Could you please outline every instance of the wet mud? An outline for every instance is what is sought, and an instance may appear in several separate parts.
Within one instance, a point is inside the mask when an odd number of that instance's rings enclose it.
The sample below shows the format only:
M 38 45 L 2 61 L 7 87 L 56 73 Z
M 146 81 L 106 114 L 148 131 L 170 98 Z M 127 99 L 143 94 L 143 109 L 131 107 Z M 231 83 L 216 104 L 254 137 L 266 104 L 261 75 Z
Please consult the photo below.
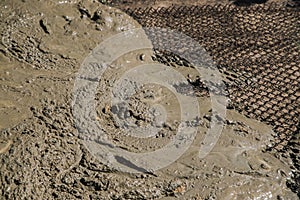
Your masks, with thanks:
M 72 104 L 74 83 L 77 77 L 79 69 L 84 60 L 99 43 L 118 33 L 144 25 L 142 20 L 135 19 L 116 7 L 110 7 L 98 1 L 78 0 L 21 1 L 3 0 L 0 4 L 0 31 L 1 35 L 0 52 L 0 91 L 0 199 L 180 199 L 299 199 L 299 128 L 294 131 L 295 124 L 281 122 L 285 131 L 292 129 L 292 132 L 281 132 L 287 136 L 282 151 L 268 151 L 268 147 L 274 147 L 274 143 L 281 144 L 278 135 L 281 126 L 275 126 L 262 118 L 254 117 L 233 103 L 232 108 L 228 108 L 226 117 L 223 121 L 224 126 L 221 136 L 212 151 L 204 158 L 200 159 L 198 155 L 200 146 L 209 128 L 212 112 L 210 99 L 205 89 L 199 87 L 200 81 L 194 68 L 183 66 L 179 62 L 169 62 L 168 57 L 150 49 L 131 52 L 119 58 L 108 68 L 100 79 L 95 97 L 97 116 L 96 120 L 103 128 L 109 139 L 117 146 L 128 151 L 137 153 L 151 151 L 161 148 L 175 135 L 181 111 L 175 95 L 170 90 L 157 84 L 148 84 L 128 100 L 128 110 L 122 110 L 122 105 L 110 106 L 112 86 L 127 71 L 143 63 L 160 64 L 165 62 L 196 86 L 192 91 L 187 90 L 178 82 L 178 92 L 186 95 L 190 92 L 196 96 L 201 111 L 194 126 L 198 128 L 197 136 L 190 147 L 180 158 L 170 165 L 157 171 L 135 174 L 118 171 L 94 156 L 86 147 L 74 120 Z M 158 135 L 147 135 L 142 131 L 137 135 L 129 135 L 123 127 L 132 126 L 144 127 L 147 123 L 161 129 Z M 299 105 L 299 97 L 296 89 L 296 97 L 292 116 L 296 121 Z M 291 68 L 298 68 L 293 72 L 298 73 L 300 68 L 296 55 L 291 55 L 293 62 Z M 295 16 L 299 18 L 299 13 L 295 12 L 288 19 L 296 25 Z M 224 74 L 224 76 L 234 77 L 235 71 Z M 293 52 L 300 52 L 294 44 Z M 164 111 L 167 115 L 156 114 Z M 166 0 L 163 4 L 170 5 Z M 299 39 L 299 32 L 295 37 Z

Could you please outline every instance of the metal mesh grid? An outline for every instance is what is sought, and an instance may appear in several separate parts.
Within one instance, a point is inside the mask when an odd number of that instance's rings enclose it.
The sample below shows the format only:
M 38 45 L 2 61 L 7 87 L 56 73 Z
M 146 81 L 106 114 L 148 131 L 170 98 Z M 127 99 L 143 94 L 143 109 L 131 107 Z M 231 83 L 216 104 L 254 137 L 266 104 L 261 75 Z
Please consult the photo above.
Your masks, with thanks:
M 155 9 L 151 8 L 127 9 L 126 11 L 137 20 L 145 27 L 166 27 L 183 32 L 195 39 L 210 53 L 220 69 L 224 69 L 235 74 L 226 82 L 228 88 L 229 96 L 235 108 L 247 116 L 253 118 L 263 121 L 273 126 L 276 133 L 275 148 L 281 150 L 293 134 L 298 129 L 300 108 L 300 17 L 299 9 L 293 9 L 274 4 L 270 6 L 241 7 L 218 5 L 220 6 L 192 6 L 163 8 Z
M 266 4 L 247 7 L 239 7 L 231 5 L 199 6 L 174 6 L 166 8 L 150 8 L 124 9 L 127 13 L 134 17 L 143 27 L 154 27 L 170 28 L 181 32 L 195 39 L 211 54 L 219 69 L 227 75 L 226 83 L 229 97 L 233 107 L 248 117 L 259 120 L 273 126 L 275 132 L 274 143 L 270 145 L 270 150 L 284 151 L 292 149 L 290 155 L 294 162 L 295 169 L 299 170 L 300 163 L 299 154 L 300 105 L 300 7 L 291 7 L 284 4 Z M 172 65 L 172 61 L 187 66 L 191 66 L 184 61 L 172 60 L 172 55 L 158 53 L 155 59 Z M 296 185 L 289 186 L 300 195 L 300 186 L 299 173 L 295 173 L 295 179 Z M 198 88 L 204 87 L 200 81 Z

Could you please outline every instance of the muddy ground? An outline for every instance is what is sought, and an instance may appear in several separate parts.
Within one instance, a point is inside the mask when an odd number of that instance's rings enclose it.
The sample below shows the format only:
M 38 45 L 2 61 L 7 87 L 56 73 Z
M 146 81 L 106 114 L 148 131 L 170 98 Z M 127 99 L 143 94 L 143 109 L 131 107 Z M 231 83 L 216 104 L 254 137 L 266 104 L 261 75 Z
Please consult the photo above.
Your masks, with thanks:
M 274 126 L 246 116 L 236 109 L 228 109 L 221 136 L 212 151 L 204 158 L 200 159 L 198 155 L 200 146 L 209 127 L 211 116 L 211 102 L 209 97 L 198 95 L 197 100 L 201 112 L 195 125 L 198 129 L 197 136 L 188 150 L 177 160 L 170 165 L 159 170 L 142 173 L 130 173 L 120 172 L 91 153 L 87 147 L 80 132 L 76 127 L 72 105 L 74 96 L 74 84 L 78 77 L 78 72 L 84 60 L 98 44 L 116 34 L 141 26 L 138 22 L 119 9 L 105 5 L 97 1 L 81 0 L 64 0 L 34 1 L 2 0 L 0 4 L 0 31 L 1 35 L 0 52 L 0 84 L 1 88 L 0 107 L 0 199 L 180 199 L 297 199 L 297 181 L 293 175 L 298 170 L 290 153 L 271 152 L 265 150 L 274 140 Z M 162 129 L 159 134 L 145 138 L 136 137 L 126 133 L 115 116 L 116 112 L 110 103 L 110 94 L 113 84 L 127 71 L 143 63 L 159 64 L 153 58 L 155 53 L 150 49 L 131 52 L 117 59 L 101 77 L 95 98 L 97 102 L 97 121 L 103 128 L 109 139 L 118 147 L 136 153 L 151 151 L 161 148 L 175 135 L 181 111 L 174 93 L 160 85 L 148 85 L 130 99 L 129 121 L 140 126 L 155 121 L 156 126 Z M 154 118 L 146 114 L 153 104 L 162 104 L 167 112 L 167 123 L 162 123 L 160 118 Z M 197 72 L 192 68 L 183 67 L 173 63 L 173 68 L 187 79 L 195 80 Z M 163 1 L 153 6 L 167 6 L 170 1 Z M 297 152 L 299 138 L 295 137 L 293 141 Z

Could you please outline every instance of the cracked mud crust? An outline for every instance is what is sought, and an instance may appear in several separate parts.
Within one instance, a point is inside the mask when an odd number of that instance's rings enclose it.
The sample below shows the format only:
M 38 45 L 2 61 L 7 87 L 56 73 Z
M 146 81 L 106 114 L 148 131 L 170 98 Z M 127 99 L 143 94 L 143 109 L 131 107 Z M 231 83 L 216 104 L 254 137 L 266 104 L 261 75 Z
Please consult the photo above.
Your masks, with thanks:
M 170 6 L 170 1 L 157 1 L 153 4 L 145 1 L 129 8 L 126 4 L 111 4 L 117 8 L 104 5 L 102 1 L 76 0 L 23 1 L 13 0 L 2 0 L 0 4 L 0 91 L 0 199 L 202 199 L 298 199 L 300 194 L 299 171 L 299 94 L 300 14 L 296 7 L 287 7 L 286 2 L 275 6 L 239 7 L 232 5 L 204 8 L 195 6 L 193 12 L 183 17 L 167 18 L 165 13 L 172 12 L 155 8 Z M 139 153 L 161 148 L 176 134 L 180 111 L 176 98 L 168 89 L 154 84 L 147 85 L 130 99 L 128 112 L 122 111 L 122 105 L 111 107 L 109 101 L 111 85 L 127 70 L 144 62 L 164 63 L 180 73 L 193 85 L 192 90 L 181 83 L 175 84 L 179 93 L 196 95 L 201 112 L 193 126 L 199 127 L 197 137 L 189 149 L 175 162 L 169 166 L 154 172 L 134 174 L 120 172 L 98 160 L 88 151 L 76 127 L 71 103 L 74 81 L 82 62 L 98 44 L 113 35 L 130 29 L 161 24 L 171 27 L 192 35 L 206 48 L 216 62 L 227 84 L 231 103 L 228 107 L 223 131 L 220 138 L 211 153 L 202 160 L 198 156 L 200 145 L 209 127 L 212 114 L 209 94 L 194 69 L 188 62 L 166 52 L 147 50 L 131 52 L 116 60 L 99 82 L 95 99 L 97 103 L 97 120 L 105 128 L 107 136 L 118 146 L 129 151 Z M 121 118 L 126 118 L 130 124 L 143 126 L 149 122 L 162 129 L 160 133 L 145 139 L 125 134 Z M 167 114 L 167 123 L 162 123 L 163 119 L 153 115 L 163 109 L 155 104 L 163 104 Z M 201 33 L 197 35 L 197 27 L 185 31 L 191 24 L 201 27 Z M 232 24 L 234 28 L 223 30 L 221 24 Z M 203 1 L 203 4 L 213 4 L 214 2 Z M 189 1 L 191 5 L 196 6 L 195 1 Z M 144 10 L 144 6 L 154 8 Z M 267 151 L 268 147 L 272 147 L 273 151 Z M 281 89 L 274 87 L 278 83 Z M 126 10 L 131 17 L 121 10 Z M 212 31 L 215 35 L 209 36 Z

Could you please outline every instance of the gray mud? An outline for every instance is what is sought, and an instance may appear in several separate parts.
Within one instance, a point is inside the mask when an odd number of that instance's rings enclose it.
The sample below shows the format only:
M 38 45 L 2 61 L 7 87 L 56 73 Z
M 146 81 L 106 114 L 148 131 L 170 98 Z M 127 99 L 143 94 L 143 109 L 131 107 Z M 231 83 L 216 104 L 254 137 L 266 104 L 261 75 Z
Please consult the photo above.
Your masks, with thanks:
M 288 157 L 278 156 L 265 151 L 266 146 L 274 139 L 272 126 L 246 117 L 234 110 L 228 110 L 224 128 L 220 138 L 210 154 L 203 159 L 198 158 L 199 148 L 209 126 L 209 117 L 211 113 L 210 99 L 206 97 L 197 97 L 201 111 L 199 118 L 197 137 L 190 148 L 175 162 L 169 166 L 154 172 L 134 174 L 120 172 L 98 160 L 87 149 L 76 128 L 71 107 L 73 87 L 76 76 L 82 62 L 97 45 L 112 35 L 140 26 L 137 22 L 121 11 L 104 5 L 98 2 L 73 0 L 26 1 L 4 0 L 0 2 L 0 31 L 2 39 L 0 45 L 0 131 L 0 199 L 174 199 L 297 199 L 297 195 L 290 190 L 286 185 L 291 176 L 292 159 Z M 115 115 L 126 115 L 118 109 L 110 107 L 109 92 L 111 88 L 107 82 L 114 82 L 127 70 L 143 62 L 158 63 L 152 60 L 153 53 L 150 49 L 131 53 L 115 61 L 113 66 L 105 72 L 97 90 L 97 120 L 104 128 L 108 137 L 118 146 L 132 152 L 150 151 L 161 148 L 174 136 L 180 112 L 176 99 L 173 93 L 157 85 L 148 85 L 130 99 L 130 114 L 127 120 L 140 126 L 151 122 L 156 126 L 162 128 L 160 134 L 144 138 L 134 137 L 123 132 L 122 124 Z M 187 78 L 194 78 L 195 69 L 174 66 L 174 69 L 183 74 Z M 162 118 L 154 117 L 153 113 L 162 109 L 157 104 L 163 104 L 168 115 Z M 162 123 L 166 117 L 168 123 Z

